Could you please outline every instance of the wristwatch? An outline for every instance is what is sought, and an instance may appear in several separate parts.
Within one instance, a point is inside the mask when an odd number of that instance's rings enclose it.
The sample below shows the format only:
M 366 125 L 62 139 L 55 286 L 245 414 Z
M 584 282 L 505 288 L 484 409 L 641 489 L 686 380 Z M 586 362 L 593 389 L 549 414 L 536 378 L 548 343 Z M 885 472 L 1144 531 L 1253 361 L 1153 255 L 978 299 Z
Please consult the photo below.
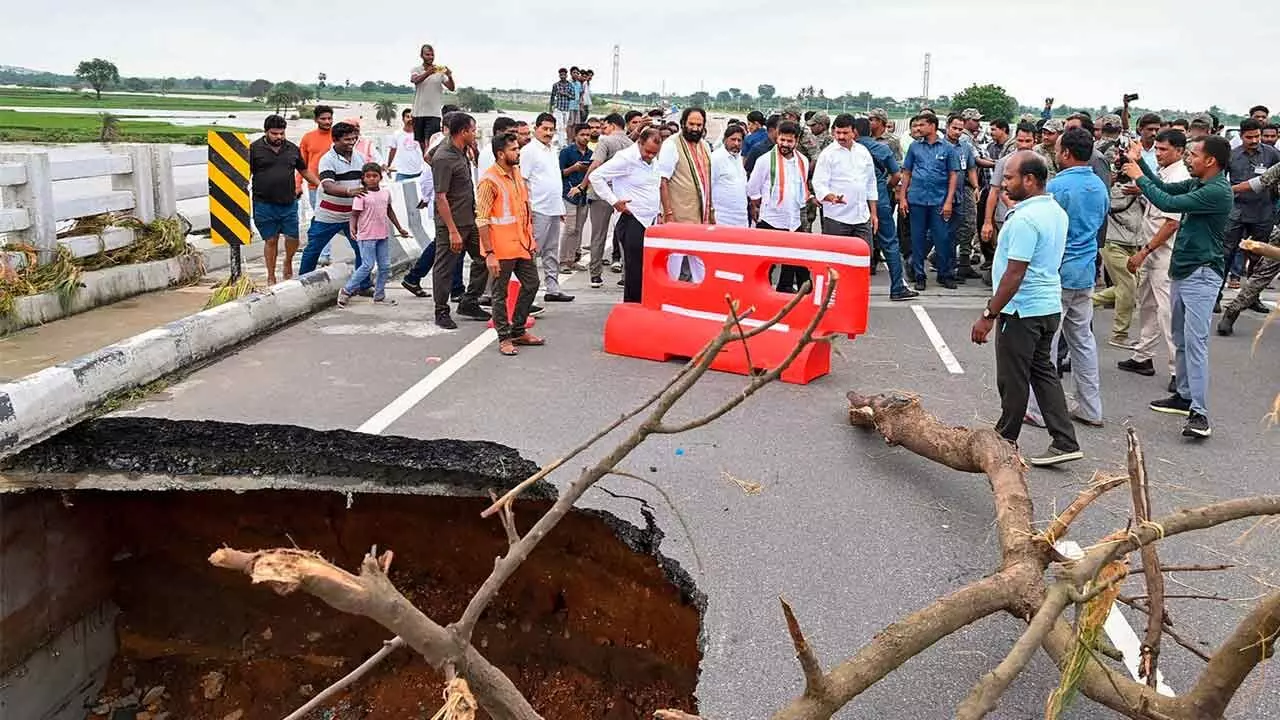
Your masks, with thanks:
M 992 312 L 988 306 L 984 306 L 982 315 L 983 319 L 995 319 L 997 316 L 997 314 Z

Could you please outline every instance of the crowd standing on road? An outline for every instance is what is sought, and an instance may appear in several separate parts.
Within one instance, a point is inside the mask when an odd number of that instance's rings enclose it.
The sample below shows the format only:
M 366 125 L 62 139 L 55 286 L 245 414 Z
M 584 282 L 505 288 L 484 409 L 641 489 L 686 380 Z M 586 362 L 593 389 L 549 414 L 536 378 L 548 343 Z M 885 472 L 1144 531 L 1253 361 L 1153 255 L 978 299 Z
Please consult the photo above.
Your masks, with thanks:
M 338 301 L 362 294 L 384 302 L 385 251 L 391 226 L 401 229 L 368 165 L 418 185 L 421 209 L 434 220 L 435 238 L 401 284 L 414 296 L 428 296 L 420 281 L 430 273 L 437 326 L 455 329 L 454 315 L 496 325 L 504 355 L 544 343 L 524 326 L 544 309 L 534 304 L 539 289 L 545 302 L 572 302 L 559 283 L 564 273 L 588 272 L 592 289 L 604 286 L 604 268 L 620 274 L 624 303 L 642 300 L 644 232 L 664 222 L 711 224 L 859 238 L 873 246 L 872 274 L 883 261 L 890 276 L 889 299 L 908 300 L 928 291 L 929 271 L 944 290 L 979 278 L 994 294 L 971 336 L 982 343 L 995 328 L 998 384 L 1003 410 L 997 429 L 1014 441 L 1025 423 L 1049 429 L 1051 446 L 1031 462 L 1048 465 L 1081 457 L 1071 421 L 1096 428 L 1104 424 L 1098 352 L 1092 324 L 1094 307 L 1115 306 L 1107 344 L 1133 353 L 1117 367 L 1142 376 L 1155 376 L 1155 355 L 1166 353 L 1169 396 L 1149 403 L 1152 410 L 1185 416 L 1184 436 L 1208 438 L 1208 339 L 1215 313 L 1218 335 L 1232 335 L 1243 311 L 1270 312 L 1258 297 L 1280 274 L 1275 248 L 1280 156 L 1268 107 L 1256 106 L 1230 143 L 1211 114 L 1172 120 L 1146 113 L 1130 132 L 1129 95 L 1119 114 L 1052 119 L 1050 98 L 1039 118 L 1027 113 L 1012 124 L 969 108 L 942 118 L 926 107 L 910 119 L 910 139 L 899 139 L 885 110 L 835 116 L 789 107 L 771 115 L 754 109 L 709 140 L 707 111 L 687 106 L 674 122 L 663 109 L 591 116 L 591 69 L 560 68 L 546 108 L 531 124 L 500 116 L 492 126 L 492 140 L 478 147 L 475 118 L 443 102 L 443 91 L 455 89 L 452 70 L 434 63 L 434 49 L 425 44 L 409 77 L 417 89 L 384 163 L 361 137 L 358 121 L 334 122 L 331 107 L 314 109 L 315 127 L 296 146 L 283 138 L 284 120 L 273 115 L 251 149 L 255 222 L 267 243 L 270 281 L 274 281 L 279 236 L 284 238 L 286 279 L 298 244 L 297 199 L 305 180 L 314 212 L 300 272 L 313 271 L 332 237 L 345 233 L 357 257 L 357 269 Z M 700 282 L 705 270 L 698 258 L 674 255 L 666 270 L 674 278 Z M 782 265 L 771 280 L 780 292 L 795 292 L 809 279 L 807 269 Z M 1075 404 L 1068 405 L 1060 378 L 1073 376 Z M 508 311 L 508 282 L 519 282 L 518 298 Z M 1224 289 L 1240 291 L 1223 307 Z

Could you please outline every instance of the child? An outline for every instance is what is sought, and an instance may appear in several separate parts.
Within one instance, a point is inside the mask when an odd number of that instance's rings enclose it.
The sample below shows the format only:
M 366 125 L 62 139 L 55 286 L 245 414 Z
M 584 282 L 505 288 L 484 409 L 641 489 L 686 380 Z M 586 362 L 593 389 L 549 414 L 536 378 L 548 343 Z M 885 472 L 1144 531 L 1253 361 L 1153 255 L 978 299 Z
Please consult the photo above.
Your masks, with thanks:
M 378 163 L 370 162 L 362 166 L 362 183 L 367 192 L 353 199 L 350 227 L 351 237 L 356 238 L 360 251 L 360 263 L 344 288 L 339 290 L 337 301 L 338 307 L 345 307 L 349 299 L 368 279 L 375 262 L 377 267 L 374 295 L 374 303 L 394 305 L 395 301 L 385 298 L 385 285 L 389 271 L 389 220 L 403 238 L 410 235 L 400 224 L 391 205 L 390 191 L 380 187 L 382 168 Z

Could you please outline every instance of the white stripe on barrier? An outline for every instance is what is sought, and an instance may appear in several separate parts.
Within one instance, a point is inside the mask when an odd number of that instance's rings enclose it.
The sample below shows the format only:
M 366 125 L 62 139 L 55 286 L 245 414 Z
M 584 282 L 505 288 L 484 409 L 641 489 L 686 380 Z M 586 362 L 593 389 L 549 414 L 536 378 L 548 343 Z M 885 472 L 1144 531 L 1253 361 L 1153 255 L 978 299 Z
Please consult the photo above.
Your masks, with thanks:
M 813 278 L 813 286 L 814 290 L 813 295 L 813 303 L 817 306 L 821 306 L 822 302 L 825 276 L 821 275 L 815 275 Z
M 783 260 L 800 260 L 860 267 L 870 267 L 870 257 L 826 251 L 721 242 L 645 237 L 644 246 L 650 248 L 675 250 L 693 253 L 700 252 L 761 257 L 771 257 Z
M 724 314 L 703 311 L 667 304 L 662 304 L 661 311 L 693 318 L 714 321 L 723 323 L 729 316 Z M 743 326 L 754 328 L 762 326 L 765 321 L 749 318 L 745 318 L 740 321 Z M 772 331 L 787 333 L 791 330 L 790 325 L 783 323 L 779 323 L 768 328 Z
M 730 272 L 728 271 L 716 270 L 713 275 L 717 278 L 737 282 L 744 282 L 745 278 L 743 274 Z

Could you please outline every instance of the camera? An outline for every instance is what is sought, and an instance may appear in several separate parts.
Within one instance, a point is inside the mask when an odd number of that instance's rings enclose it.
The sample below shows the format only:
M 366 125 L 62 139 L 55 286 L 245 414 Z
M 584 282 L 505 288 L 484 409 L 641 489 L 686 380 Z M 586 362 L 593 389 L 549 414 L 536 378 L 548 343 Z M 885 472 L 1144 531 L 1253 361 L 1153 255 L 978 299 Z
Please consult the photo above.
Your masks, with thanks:
M 1135 101 L 1139 99 L 1139 93 L 1131 93 L 1123 95 L 1123 102 L 1126 104 Z

